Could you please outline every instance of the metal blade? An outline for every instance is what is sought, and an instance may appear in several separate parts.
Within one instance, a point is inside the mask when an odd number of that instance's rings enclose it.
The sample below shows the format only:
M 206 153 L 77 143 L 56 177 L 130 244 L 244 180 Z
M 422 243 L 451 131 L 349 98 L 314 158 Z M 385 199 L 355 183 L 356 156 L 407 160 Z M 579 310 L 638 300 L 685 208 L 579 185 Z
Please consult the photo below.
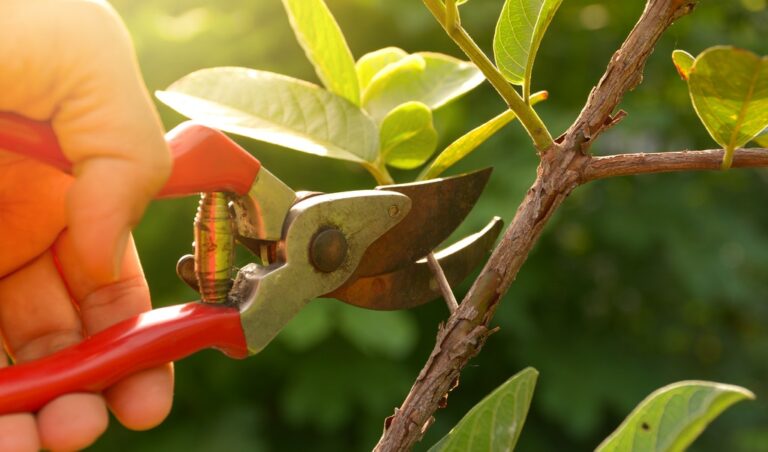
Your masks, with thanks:
M 352 279 L 388 273 L 407 266 L 415 261 L 424 257 L 446 239 L 464 219 L 473 207 L 483 190 L 493 169 L 489 168 L 457 176 L 407 184 L 380 186 L 375 189 L 398 192 L 407 195 L 411 200 L 411 210 L 405 218 L 373 243 L 366 252 Z
M 350 280 L 340 287 L 325 296 L 335 298 L 352 305 L 364 308 L 378 310 L 394 310 L 411 308 L 425 303 L 441 296 L 439 288 L 425 259 L 422 259 L 394 272 Z M 480 264 L 485 261 L 503 227 L 503 221 L 496 216 L 483 230 L 466 238 L 435 254 L 451 286 L 457 285 L 464 279 Z

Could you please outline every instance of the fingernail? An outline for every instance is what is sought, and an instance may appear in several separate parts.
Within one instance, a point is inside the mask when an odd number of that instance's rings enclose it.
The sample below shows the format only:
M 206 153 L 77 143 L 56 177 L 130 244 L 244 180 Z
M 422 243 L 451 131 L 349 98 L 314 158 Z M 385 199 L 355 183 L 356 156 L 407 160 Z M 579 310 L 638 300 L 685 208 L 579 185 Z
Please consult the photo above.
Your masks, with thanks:
M 113 256 L 114 260 L 113 265 L 113 280 L 118 280 L 121 275 L 124 255 L 126 251 L 127 243 L 131 233 L 130 229 L 125 229 L 118 235 L 115 247 Z

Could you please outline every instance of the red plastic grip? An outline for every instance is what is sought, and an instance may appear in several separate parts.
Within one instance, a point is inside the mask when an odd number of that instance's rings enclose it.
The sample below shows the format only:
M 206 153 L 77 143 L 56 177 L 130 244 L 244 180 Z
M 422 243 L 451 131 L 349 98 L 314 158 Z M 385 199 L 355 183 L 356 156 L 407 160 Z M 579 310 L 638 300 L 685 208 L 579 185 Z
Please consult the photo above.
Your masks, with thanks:
M 216 348 L 233 358 L 244 358 L 248 353 L 240 321 L 239 312 L 236 308 L 198 303 L 189 303 L 154 310 L 131 318 L 86 339 L 80 343 L 38 360 L 0 369 L 0 414 L 37 411 L 48 402 L 59 396 L 74 392 L 100 392 L 125 377 L 136 372 L 180 359 L 205 348 Z
M 170 148 L 173 160 L 172 172 L 168 180 L 157 196 L 163 198 L 185 196 L 203 192 L 233 192 L 243 196 L 249 191 L 261 167 L 260 162 L 231 139 L 219 131 L 193 122 L 184 122 L 166 134 L 166 139 Z M 16 114 L 0 112 L 0 148 L 40 160 L 70 174 L 72 165 L 62 152 L 53 130 L 48 122 L 32 120 Z
M 248 193 L 261 167 L 260 162 L 236 143 L 220 131 L 192 122 L 184 122 L 165 134 L 173 157 L 172 173 L 157 197 L 176 197 L 202 192 L 233 192 L 243 196 Z
M 0 112 L 0 149 L 6 150 L 25 155 L 51 165 L 67 173 L 71 173 L 71 164 L 61 151 L 58 141 L 53 130 L 48 122 L 32 120 L 15 114 Z

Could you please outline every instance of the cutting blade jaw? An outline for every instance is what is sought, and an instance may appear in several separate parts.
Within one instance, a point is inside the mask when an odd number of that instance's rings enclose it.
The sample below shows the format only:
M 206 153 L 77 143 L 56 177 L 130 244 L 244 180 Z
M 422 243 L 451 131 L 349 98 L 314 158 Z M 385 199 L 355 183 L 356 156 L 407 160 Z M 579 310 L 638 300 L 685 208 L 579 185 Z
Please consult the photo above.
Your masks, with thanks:
M 353 274 L 366 250 L 374 241 L 404 218 L 411 208 L 411 199 L 400 193 L 386 191 L 368 190 L 314 196 L 298 203 L 291 209 L 286 219 L 281 240 L 277 247 L 277 260 L 266 266 L 251 264 L 241 270 L 230 294 L 230 301 L 238 304 L 249 353 L 254 354 L 262 350 L 293 317 L 312 299 L 332 291 L 344 283 Z

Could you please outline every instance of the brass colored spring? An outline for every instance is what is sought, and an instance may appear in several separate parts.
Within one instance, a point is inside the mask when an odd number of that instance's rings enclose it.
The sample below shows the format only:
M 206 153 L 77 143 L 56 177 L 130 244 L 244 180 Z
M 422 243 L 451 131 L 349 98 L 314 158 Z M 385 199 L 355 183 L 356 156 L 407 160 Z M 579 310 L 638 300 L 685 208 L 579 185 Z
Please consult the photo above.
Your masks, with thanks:
M 230 213 L 228 197 L 223 193 L 202 193 L 199 206 L 194 222 L 195 256 L 195 273 L 197 278 L 202 301 L 206 303 L 221 303 L 226 301 L 232 282 L 232 270 L 234 263 L 235 229 L 233 219 Z

